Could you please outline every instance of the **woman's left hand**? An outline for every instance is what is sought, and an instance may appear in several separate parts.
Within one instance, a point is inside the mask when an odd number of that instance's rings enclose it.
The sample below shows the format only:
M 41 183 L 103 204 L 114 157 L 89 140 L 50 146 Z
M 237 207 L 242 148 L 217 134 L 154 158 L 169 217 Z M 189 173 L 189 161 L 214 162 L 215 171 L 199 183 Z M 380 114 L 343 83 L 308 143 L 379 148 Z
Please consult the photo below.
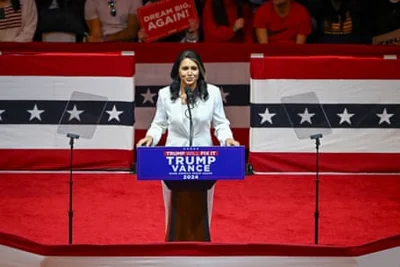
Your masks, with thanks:
M 237 141 L 231 138 L 227 138 L 229 139 L 226 139 L 225 144 L 227 146 L 240 146 L 240 143 Z

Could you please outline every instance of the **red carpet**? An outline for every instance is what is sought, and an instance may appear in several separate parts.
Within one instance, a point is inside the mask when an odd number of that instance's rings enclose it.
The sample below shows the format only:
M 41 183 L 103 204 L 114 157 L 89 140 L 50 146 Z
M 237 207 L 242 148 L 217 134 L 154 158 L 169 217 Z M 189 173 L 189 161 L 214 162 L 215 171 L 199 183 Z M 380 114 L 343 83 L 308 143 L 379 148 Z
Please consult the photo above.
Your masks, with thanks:
M 315 176 L 250 176 L 244 181 L 218 182 L 216 187 L 212 226 L 213 242 L 314 244 Z M 74 244 L 126 244 L 163 242 L 164 215 L 160 182 L 138 182 L 134 175 L 122 174 L 74 174 Z M 320 185 L 320 234 L 319 243 L 326 245 L 356 245 L 395 235 L 400 233 L 400 176 L 332 176 L 322 175 Z M 0 232 L 15 234 L 43 244 L 68 244 L 68 174 L 0 174 Z

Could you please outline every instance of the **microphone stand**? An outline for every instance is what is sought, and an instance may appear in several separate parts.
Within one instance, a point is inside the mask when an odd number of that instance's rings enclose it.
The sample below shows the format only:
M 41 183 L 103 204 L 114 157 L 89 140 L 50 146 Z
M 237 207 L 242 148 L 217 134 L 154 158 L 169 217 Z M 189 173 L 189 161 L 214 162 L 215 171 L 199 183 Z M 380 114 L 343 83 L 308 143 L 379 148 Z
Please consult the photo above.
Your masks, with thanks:
M 68 213 L 69 221 L 69 244 L 72 244 L 72 240 L 73 220 L 72 222 L 73 216 L 73 209 L 72 205 L 73 195 L 73 180 L 72 176 L 73 162 L 73 155 L 74 139 L 79 139 L 79 135 L 78 134 L 68 133 L 67 136 L 70 140 L 69 145 L 70 143 L 70 165 L 69 194 L 69 209 Z
M 193 121 L 192 116 L 191 109 L 190 105 L 193 100 L 192 97 L 192 93 L 189 87 L 185 87 L 187 88 L 185 89 L 187 98 L 186 97 L 186 102 L 188 109 L 190 125 L 189 126 L 189 146 L 192 147 L 193 145 Z
M 315 234 L 315 241 L 314 239 L 315 244 L 318 244 L 318 239 L 319 219 L 319 154 L 320 138 L 323 138 L 322 134 L 315 134 L 310 136 L 310 140 L 315 140 L 316 150 L 316 179 L 315 181 L 316 185 L 315 190 L 316 188 L 315 201 L 315 211 L 314 215 L 315 221 L 315 230 L 314 228 Z
M 201 193 L 201 198 L 198 200 L 202 202 L 203 208 L 203 214 L 202 218 L 204 226 L 204 236 L 202 241 L 211 241 L 210 230 L 208 211 L 208 195 L 207 191 L 211 188 L 215 181 L 204 181 L 196 180 L 198 181 L 192 180 L 187 182 L 191 182 L 189 187 L 196 188 L 196 191 Z M 193 147 L 193 141 L 194 133 L 192 113 L 191 110 L 195 102 L 192 90 L 188 86 L 185 88 L 186 98 L 186 102 L 188 110 L 188 116 L 190 124 L 189 135 L 189 147 Z M 172 194 L 172 203 L 178 200 L 173 198 L 177 194 Z M 190 197 L 191 199 L 195 199 L 199 198 L 195 195 Z M 172 240 L 171 235 L 169 240 Z

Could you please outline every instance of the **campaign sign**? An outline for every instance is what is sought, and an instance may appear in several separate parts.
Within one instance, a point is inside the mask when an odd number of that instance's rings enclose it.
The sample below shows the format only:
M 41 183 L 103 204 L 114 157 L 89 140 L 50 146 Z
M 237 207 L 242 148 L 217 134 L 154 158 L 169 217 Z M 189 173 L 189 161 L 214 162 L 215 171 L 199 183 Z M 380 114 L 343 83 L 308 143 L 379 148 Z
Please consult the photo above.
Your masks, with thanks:
M 194 0 L 162 0 L 164 1 L 155 2 L 141 7 L 137 9 L 137 14 L 141 27 L 145 32 L 147 36 L 144 41 L 146 42 L 150 42 L 186 29 L 187 29 L 191 20 L 199 22 L 199 20 Z
M 377 36 L 373 37 L 373 44 L 386 45 L 400 45 L 400 29 L 398 29 L 393 31 Z
M 242 180 L 245 176 L 245 146 L 230 147 L 213 146 L 211 147 L 137 147 L 137 166 L 136 171 L 138 180 Z

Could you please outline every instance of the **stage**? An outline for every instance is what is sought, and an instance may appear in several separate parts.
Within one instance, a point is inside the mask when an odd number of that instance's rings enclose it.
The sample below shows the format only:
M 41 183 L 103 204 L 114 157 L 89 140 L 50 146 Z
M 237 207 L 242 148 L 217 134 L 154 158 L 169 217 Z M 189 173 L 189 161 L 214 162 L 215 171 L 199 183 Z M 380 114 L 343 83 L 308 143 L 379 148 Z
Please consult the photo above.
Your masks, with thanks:
M 138 266 L 229 266 L 337 266 L 372 266 L 385 256 L 385 266 L 397 266 L 400 240 L 400 184 L 398 175 L 320 175 L 320 212 L 319 245 L 314 245 L 315 175 L 248 175 L 244 181 L 221 181 L 216 184 L 213 215 L 211 229 L 212 243 L 164 243 L 164 215 L 160 182 L 137 181 L 135 175 L 127 173 L 74 173 L 73 196 L 73 244 L 68 246 L 68 225 L 69 173 L 60 173 L 2 173 L 0 180 L 0 230 L 0 263 L 16 266 Z
M 216 184 L 213 214 L 211 226 L 212 241 L 219 243 L 258 243 L 310 245 L 314 243 L 315 179 L 314 174 L 306 175 L 276 175 L 248 175 L 244 181 L 220 181 Z M 103 245 L 156 243 L 164 241 L 164 209 L 160 182 L 137 181 L 135 175 L 128 173 L 83 173 L 74 173 L 73 196 L 73 244 L 99 244 Z M 389 237 L 400 233 L 400 184 L 398 175 L 320 175 L 319 212 L 319 244 L 344 246 L 365 244 L 380 239 Z M 43 244 L 68 244 L 69 172 L 61 173 L 2 173 L 0 180 L 0 213 L 2 217 L 0 228 L 2 232 L 19 236 Z

